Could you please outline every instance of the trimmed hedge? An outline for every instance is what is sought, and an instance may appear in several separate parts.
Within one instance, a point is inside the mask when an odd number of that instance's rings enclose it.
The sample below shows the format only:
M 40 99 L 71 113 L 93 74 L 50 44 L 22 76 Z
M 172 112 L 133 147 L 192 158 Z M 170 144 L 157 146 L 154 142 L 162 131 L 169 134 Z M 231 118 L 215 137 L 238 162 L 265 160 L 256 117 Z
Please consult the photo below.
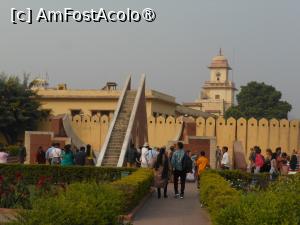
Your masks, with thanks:
M 56 198 L 42 198 L 33 203 L 33 210 L 26 210 L 21 212 L 19 216 L 19 221 L 11 223 L 17 225 L 72 225 L 95 224 L 99 225 L 118 224 L 118 217 L 122 212 L 122 206 L 124 202 L 123 193 L 110 185 L 103 184 L 99 185 L 94 182 L 92 183 L 77 183 L 71 184 L 66 192 L 62 192 Z
M 153 174 L 152 170 L 146 169 L 140 169 L 128 176 L 122 178 L 109 184 L 101 184 L 94 182 L 74 183 L 68 186 L 66 192 L 62 192 L 56 197 L 41 198 L 33 204 L 33 210 L 22 211 L 19 216 L 19 221 L 12 223 L 14 225 L 81 225 L 86 224 L 109 225 L 121 224 L 120 215 L 124 214 L 137 205 L 144 196 L 149 192 L 153 179 Z
M 241 193 L 231 187 L 231 184 L 227 181 L 219 174 L 213 171 L 207 171 L 202 174 L 200 180 L 200 200 L 203 204 L 207 206 L 211 214 L 213 222 L 217 216 L 218 217 L 220 210 L 226 208 L 234 202 L 239 202 L 241 195 Z
M 35 185 L 42 176 L 51 177 L 52 183 L 68 183 L 88 181 L 103 182 L 109 182 L 120 179 L 123 173 L 125 174 L 134 172 L 137 169 L 125 168 L 116 168 L 84 166 L 61 166 L 39 165 L 33 165 L 11 164 L 0 164 L 0 175 L 8 178 L 13 180 L 17 173 L 21 173 L 24 179 L 24 182 L 27 184 Z
M 300 175 L 279 178 L 279 181 L 270 184 L 267 188 L 262 191 L 249 192 L 243 195 L 243 194 L 235 189 L 230 187 L 230 183 L 217 173 L 213 171 L 209 171 L 204 173 L 201 177 L 200 188 L 200 198 L 207 206 L 212 215 L 213 223 L 216 225 L 251 225 L 255 224 L 260 225 L 300 225 Z
M 154 174 L 153 176 L 153 171 L 149 169 L 139 169 L 139 170 L 133 173 L 129 176 L 123 178 L 112 183 L 112 186 L 115 186 L 124 193 L 125 196 L 124 213 L 128 212 L 136 206 L 138 205 L 138 204 L 150 190 L 150 188 L 153 182 Z

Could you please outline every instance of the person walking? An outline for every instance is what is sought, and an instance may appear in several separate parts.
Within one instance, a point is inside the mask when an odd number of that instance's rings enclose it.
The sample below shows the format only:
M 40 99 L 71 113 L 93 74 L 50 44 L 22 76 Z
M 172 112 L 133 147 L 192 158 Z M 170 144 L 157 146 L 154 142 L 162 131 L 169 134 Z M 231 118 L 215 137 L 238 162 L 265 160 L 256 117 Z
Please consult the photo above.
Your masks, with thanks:
M 86 157 L 85 161 L 86 159 L 85 165 L 93 166 L 94 164 L 94 156 L 92 148 L 91 150 L 91 146 L 89 143 L 86 147 Z
M 127 163 L 127 167 L 132 168 L 134 168 L 136 166 L 136 162 L 137 156 L 138 155 L 137 150 L 134 145 L 135 144 L 131 143 L 129 148 L 127 150 L 125 155 L 125 159 Z
M 264 160 L 265 162 L 264 158 L 261 153 L 261 149 L 257 146 L 254 148 L 255 150 L 256 155 L 255 160 L 255 169 L 254 173 L 256 174 L 260 173 L 262 168 L 263 168 L 264 164 Z
M 60 148 L 60 144 L 58 143 L 57 142 L 54 146 L 54 147 L 51 152 L 53 158 L 52 159 L 52 165 L 59 165 L 61 162 L 61 156 L 62 150 Z
M 154 167 L 154 185 L 157 189 L 157 195 L 160 200 L 161 196 L 161 188 L 163 188 L 164 192 L 164 198 L 168 198 L 167 192 L 168 182 L 170 171 L 170 166 L 169 159 L 166 153 L 166 149 L 165 148 L 161 148 L 155 162 Z
M 298 160 L 297 153 L 294 149 L 292 156 L 291 154 L 290 165 L 290 167 L 291 171 L 295 171 L 297 170 Z
M 145 142 L 141 150 L 141 155 L 140 160 L 142 169 L 143 168 L 147 168 L 148 166 L 148 165 L 147 161 L 146 156 L 147 153 L 149 148 L 149 144 L 146 142 Z
M 53 146 L 50 146 L 46 152 L 45 156 L 47 161 L 48 161 L 48 164 L 51 165 L 52 163 L 53 156 L 52 152 L 55 147 L 54 148 L 55 144 L 54 142 L 52 145 Z
M 45 152 L 42 147 L 41 145 L 38 149 L 36 157 L 36 162 L 39 164 L 46 164 L 46 156 Z
M 18 158 L 19 158 L 19 162 L 20 164 L 24 164 L 24 163 L 26 159 L 26 148 L 20 143 L 19 147 Z
M 200 186 L 200 179 L 201 175 L 206 169 L 209 165 L 209 161 L 207 157 L 205 156 L 205 152 L 203 151 L 200 152 L 200 158 L 199 156 L 196 162 L 198 170 L 197 173 L 197 187 L 199 190 Z
M 62 152 L 62 156 L 61 165 L 64 166 L 70 166 L 74 164 L 74 155 L 71 149 L 71 144 L 70 146 L 69 144 L 65 146 L 63 151 Z
M 222 151 L 218 145 L 215 153 L 216 161 L 216 169 L 220 169 L 221 167 L 222 153 Z
M 80 166 L 84 166 L 85 164 L 86 153 L 85 152 L 85 147 L 81 147 L 79 151 L 75 154 L 75 164 Z
M 271 180 L 275 180 L 278 177 L 279 173 L 277 165 L 277 155 L 276 153 L 272 153 L 271 162 L 270 177 Z
M 182 142 L 178 142 L 177 145 L 177 149 L 174 153 L 172 157 L 171 163 L 174 171 L 173 170 L 174 184 L 175 198 L 179 198 L 183 199 L 184 197 L 185 186 L 186 178 L 186 171 L 184 171 L 183 166 L 183 159 L 185 155 L 185 152 L 183 148 L 183 144 Z M 179 178 L 180 176 L 181 186 L 181 191 L 179 195 L 178 188 L 178 184 Z
M 249 168 L 251 173 L 254 173 L 255 167 L 255 160 L 256 154 L 254 148 L 251 148 L 250 150 L 249 161 L 250 163 Z
M 222 150 L 223 152 L 223 154 L 221 162 L 221 168 L 224 170 L 229 170 L 230 168 L 230 163 L 228 151 L 228 147 L 226 146 L 224 146 Z

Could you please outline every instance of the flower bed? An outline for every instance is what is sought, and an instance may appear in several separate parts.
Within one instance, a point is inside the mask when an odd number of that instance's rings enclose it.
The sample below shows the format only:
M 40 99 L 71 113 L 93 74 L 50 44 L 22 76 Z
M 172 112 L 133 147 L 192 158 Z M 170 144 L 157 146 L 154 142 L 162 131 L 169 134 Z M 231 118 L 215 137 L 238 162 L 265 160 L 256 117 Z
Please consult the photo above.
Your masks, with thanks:
M 101 183 L 96 183 L 95 181 L 78 183 L 76 182 L 68 185 L 65 191 L 61 191 L 54 197 L 50 194 L 37 199 L 32 204 L 32 210 L 23 210 L 19 212 L 18 220 L 11 224 L 37 225 L 40 224 L 53 224 L 58 225 L 63 224 L 68 225 L 97 224 L 103 225 L 116 224 L 121 224 L 120 215 L 125 214 L 139 203 L 140 200 L 149 192 L 153 177 L 153 171 L 145 169 L 140 169 L 130 175 L 113 182 L 105 184 Z
M 213 171 L 208 171 L 201 176 L 200 189 L 200 199 L 208 208 L 212 216 L 213 223 L 216 225 L 250 225 L 254 224 L 261 225 L 269 224 L 284 225 L 300 225 L 300 175 L 288 177 L 283 177 L 271 184 L 265 189 L 261 189 L 251 192 L 243 192 L 231 187 L 231 183 L 227 181 L 219 174 Z

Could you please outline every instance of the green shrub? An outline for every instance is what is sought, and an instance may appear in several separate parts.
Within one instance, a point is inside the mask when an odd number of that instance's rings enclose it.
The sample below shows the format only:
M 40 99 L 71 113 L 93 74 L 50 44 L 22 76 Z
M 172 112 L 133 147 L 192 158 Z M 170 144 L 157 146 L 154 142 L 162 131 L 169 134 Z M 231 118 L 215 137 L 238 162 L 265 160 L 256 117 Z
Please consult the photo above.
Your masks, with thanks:
M 249 192 L 243 195 L 236 190 L 230 187 L 231 184 L 214 171 L 206 172 L 201 176 L 200 189 L 200 198 L 207 206 L 210 212 L 215 225 L 251 225 L 255 224 L 260 225 L 300 225 L 300 175 L 286 177 L 282 177 L 276 182 L 272 183 L 265 189 L 254 192 Z M 246 179 L 247 175 L 233 171 L 225 173 L 228 180 L 228 176 L 234 177 L 234 179 Z
M 234 225 L 250 225 L 254 224 L 261 225 L 300 225 L 300 182 L 295 177 L 278 181 L 269 187 L 266 191 L 258 193 L 251 193 L 242 197 L 240 202 L 236 202 L 222 210 L 221 210 L 216 219 L 216 224 L 221 225 L 229 224 Z
M 125 213 L 129 211 L 135 207 L 147 193 L 149 193 L 151 185 L 152 185 L 153 181 L 153 171 L 149 169 L 139 169 L 139 170 L 133 173 L 129 176 L 123 178 L 112 183 L 112 185 L 116 187 L 124 193 L 126 200 L 124 206 L 124 211 Z
M 239 202 L 241 194 L 236 190 L 232 188 L 231 187 L 230 183 L 218 174 L 212 171 L 207 171 L 201 175 L 200 182 L 200 201 L 205 205 L 206 205 L 211 213 L 213 221 L 216 218 L 220 210 L 227 207 L 235 202 Z
M 33 204 L 33 210 L 23 211 L 20 213 L 18 222 L 11 223 L 15 225 L 55 225 L 83 225 L 87 224 L 100 225 L 110 225 L 119 224 L 120 215 L 125 214 L 139 203 L 142 198 L 149 192 L 153 179 L 153 174 L 152 170 L 144 169 L 140 169 L 131 174 L 109 184 L 101 184 L 94 182 L 89 183 L 85 182 L 81 183 L 74 183 L 68 186 L 65 192 L 61 192 L 55 197 L 46 197 L 36 200 Z
M 112 186 L 103 184 L 101 185 L 94 183 L 77 183 L 71 184 L 66 192 L 62 192 L 56 198 L 43 198 L 36 201 L 33 205 L 33 210 L 29 210 L 21 212 L 19 221 L 12 224 L 35 225 L 80 225 L 91 224 L 99 225 L 118 224 L 118 217 L 122 212 L 122 206 L 124 203 L 124 193 Z
M 51 177 L 52 183 L 67 183 L 87 181 L 106 182 L 110 182 L 121 178 L 123 172 L 127 172 L 131 173 L 137 170 L 136 169 L 124 168 L 107 168 L 103 167 L 81 166 L 69 166 L 69 167 L 42 165 L 33 165 L 11 164 L 0 164 L 0 175 L 13 179 L 13 178 L 16 173 L 21 173 L 24 178 L 24 182 L 27 184 L 35 185 L 41 176 L 47 177 Z
M 4 148 L 6 149 L 6 150 L 9 154 L 9 156 L 17 156 L 19 152 L 20 147 L 16 145 L 10 145 Z

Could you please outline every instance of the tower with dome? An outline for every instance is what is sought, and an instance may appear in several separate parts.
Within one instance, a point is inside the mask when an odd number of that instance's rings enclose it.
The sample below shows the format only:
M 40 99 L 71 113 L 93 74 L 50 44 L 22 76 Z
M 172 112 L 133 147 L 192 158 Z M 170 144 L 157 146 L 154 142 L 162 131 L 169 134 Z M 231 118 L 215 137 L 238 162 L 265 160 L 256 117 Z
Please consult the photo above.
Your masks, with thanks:
M 234 82 L 229 79 L 229 71 L 232 70 L 230 66 L 226 57 L 222 53 L 221 48 L 219 54 L 212 59 L 211 63 L 208 67 L 210 71 L 210 80 L 205 82 L 203 86 L 199 98 L 195 102 L 189 103 L 184 103 L 184 106 L 199 110 L 205 112 L 214 114 L 218 116 L 223 116 L 227 109 L 234 105 L 234 101 L 236 88 Z

